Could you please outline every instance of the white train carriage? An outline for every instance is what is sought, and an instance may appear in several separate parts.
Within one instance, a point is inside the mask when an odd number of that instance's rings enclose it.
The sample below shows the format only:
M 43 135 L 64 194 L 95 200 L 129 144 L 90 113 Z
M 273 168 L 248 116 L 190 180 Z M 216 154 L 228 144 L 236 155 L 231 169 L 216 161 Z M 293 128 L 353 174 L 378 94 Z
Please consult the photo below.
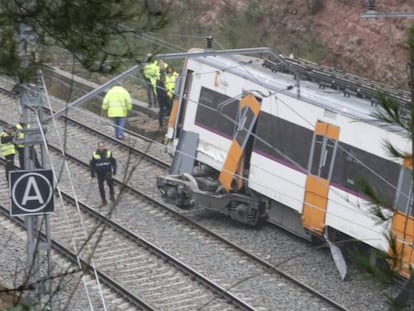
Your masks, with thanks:
M 397 238 L 397 250 L 401 259 L 398 267 L 406 276 L 413 261 L 412 251 L 414 227 L 411 206 L 411 170 L 394 158 L 390 157 L 384 145 L 384 139 L 409 154 L 411 150 L 411 142 L 380 124 L 372 115 L 378 108 L 367 99 L 344 96 L 343 91 L 320 87 L 316 82 L 300 81 L 291 73 L 275 72 L 263 67 L 263 59 L 249 56 L 212 53 L 208 56 L 188 58 L 185 63 L 170 120 L 168 133 L 169 145 L 174 157 L 170 175 L 158 177 L 157 184 L 164 196 L 181 207 L 188 208 L 197 205 L 216 210 L 249 225 L 256 225 L 266 218 L 298 235 L 307 238 L 314 235 L 328 239 L 331 232 L 340 232 L 378 250 L 393 253 L 387 233 L 392 232 Z M 388 204 L 380 209 L 389 219 L 381 222 L 372 212 L 372 204 L 359 186 L 362 179 L 368 182 Z

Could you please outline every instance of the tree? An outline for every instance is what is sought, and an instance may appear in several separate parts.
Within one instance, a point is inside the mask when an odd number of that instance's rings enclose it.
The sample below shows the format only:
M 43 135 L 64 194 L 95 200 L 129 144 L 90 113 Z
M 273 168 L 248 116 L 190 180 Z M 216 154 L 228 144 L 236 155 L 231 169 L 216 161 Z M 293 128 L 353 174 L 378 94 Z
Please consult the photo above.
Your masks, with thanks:
M 122 61 L 137 62 L 149 51 L 139 49 L 142 45 L 138 39 L 141 33 L 160 29 L 165 26 L 167 22 L 166 13 L 169 7 L 166 1 L 160 0 L 115 0 L 111 1 L 85 0 L 0 0 L 0 43 L 2 47 L 0 51 L 0 74 L 16 77 L 20 85 L 37 85 L 40 71 L 47 61 L 48 51 L 52 46 L 66 51 L 89 72 L 108 73 L 121 69 Z M 29 310 L 30 306 L 26 304 L 19 304 L 14 310 Z M 23 117 L 27 116 L 24 100 L 22 102 Z M 36 260 L 34 255 L 32 259 L 29 255 L 29 265 L 33 264 Z M 28 90 L 26 86 L 19 95 Z M 30 284 L 30 272 L 27 280 Z
M 409 86 L 411 91 L 411 103 L 409 107 L 401 107 L 399 102 L 381 92 L 378 93 L 378 102 L 382 110 L 375 113 L 375 117 L 380 121 L 395 128 L 397 132 L 406 137 L 411 141 L 411 153 L 408 154 L 394 146 L 392 142 L 388 141 L 383 142 L 390 155 L 407 164 L 411 171 L 411 194 L 409 198 L 409 211 L 407 217 L 414 216 L 413 194 L 414 192 L 414 177 L 412 164 L 414 163 L 414 24 L 408 31 L 408 37 L 407 41 L 409 48 L 409 53 L 410 57 L 408 65 L 410 72 Z M 414 277 L 414 272 L 410 266 L 408 278 L 402 286 L 399 293 L 392 301 L 392 310 L 403 310 L 406 306 L 413 293 Z M 391 277 L 394 271 L 400 272 L 403 262 L 401 246 L 398 247 L 397 238 L 391 231 L 388 237 L 391 250 L 391 253 L 385 256 L 391 268 Z M 382 221 L 389 220 L 382 214 L 380 205 L 383 205 L 383 201 L 369 184 L 363 183 L 364 192 L 372 199 L 374 209 L 373 213 Z M 384 272 L 378 269 L 374 269 L 370 265 L 364 264 L 365 267 L 378 276 L 379 275 L 384 276 Z M 358 256 L 361 264 L 361 257 Z
M 18 76 L 20 80 L 26 80 L 36 74 L 36 70 L 42 65 L 44 60 L 41 51 L 45 51 L 53 45 L 66 50 L 89 71 L 98 72 L 106 72 L 118 69 L 121 59 L 136 59 L 141 53 L 136 36 L 143 32 L 159 29 L 166 25 L 166 6 L 159 1 L 141 0 L 137 1 L 131 0 L 102 1 L 94 0 L 73 0 L 69 1 L 57 0 L 0 0 L 0 43 L 2 47 L 0 54 L 0 73 Z M 25 31 L 24 27 L 30 30 L 34 30 L 35 36 L 30 39 L 26 55 L 21 55 L 22 46 L 17 33 Z M 29 67 L 24 62 L 24 57 L 32 57 Z

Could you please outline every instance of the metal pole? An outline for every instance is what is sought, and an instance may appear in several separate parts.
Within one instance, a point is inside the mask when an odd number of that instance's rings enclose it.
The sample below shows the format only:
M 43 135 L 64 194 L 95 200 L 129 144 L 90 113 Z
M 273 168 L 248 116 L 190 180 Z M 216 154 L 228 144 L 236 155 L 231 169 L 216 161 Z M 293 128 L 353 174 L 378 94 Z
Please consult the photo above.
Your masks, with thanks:
M 52 288 L 53 284 L 53 280 L 51 276 L 52 274 L 52 263 L 51 242 L 51 229 L 49 219 L 49 215 L 45 215 L 45 226 L 47 241 L 47 255 L 48 267 L 47 267 L 49 282 L 48 292 L 49 298 L 49 310 L 53 310 L 52 297 L 53 299 L 53 292 Z
M 34 218 L 36 216 L 26 216 L 24 221 L 27 229 L 27 260 L 26 264 L 27 278 L 27 284 L 34 284 L 35 288 L 29 292 L 28 296 L 30 301 L 34 301 L 36 296 L 36 283 L 37 279 L 35 273 L 39 270 L 37 266 L 35 243 L 36 230 L 35 225 L 36 222 Z M 23 69 L 28 71 L 33 63 L 30 55 L 29 47 L 32 41 L 34 30 L 32 26 L 24 23 L 22 23 L 19 28 L 19 50 L 21 57 L 21 62 Z M 20 101 L 22 114 L 25 125 L 22 131 L 25 137 L 23 142 L 19 142 L 20 144 L 24 144 L 24 169 L 28 168 L 29 160 L 27 144 L 26 125 L 28 122 L 28 114 L 29 112 L 27 108 L 29 104 L 26 95 L 28 87 L 23 82 L 22 87 L 22 91 L 20 94 Z
M 19 29 L 19 50 L 21 57 L 21 63 L 23 68 L 28 74 L 24 79 L 20 86 L 20 99 L 21 109 L 24 125 L 22 131 L 24 135 L 24 139 L 16 142 L 24 145 L 24 170 L 34 170 L 36 156 L 34 150 L 36 145 L 40 144 L 42 168 L 45 162 L 43 151 L 43 140 L 41 139 L 39 126 L 43 126 L 35 122 L 31 123 L 34 113 L 38 113 L 40 122 L 43 123 L 43 118 L 41 113 L 44 102 L 43 93 L 44 95 L 43 84 L 39 82 L 39 73 L 34 70 L 38 57 L 36 49 L 38 36 L 35 30 L 35 25 L 22 23 Z M 45 230 L 47 238 L 46 244 L 40 241 L 40 228 L 38 215 L 25 216 L 25 223 L 27 230 L 27 282 L 34 288 L 29 292 L 28 297 L 34 303 L 33 310 L 38 310 L 42 308 L 42 296 L 41 285 L 38 284 L 40 279 L 49 280 L 46 284 L 49 284 L 48 295 L 49 309 L 51 309 L 52 301 L 52 285 L 51 276 L 52 270 L 51 243 L 51 232 L 48 216 L 45 217 Z M 47 251 L 47 278 L 41 278 L 41 273 L 39 255 L 41 249 Z M 31 77 L 28 73 L 34 73 Z
M 38 232 L 37 219 L 38 216 L 25 216 L 25 222 L 27 230 L 27 248 L 28 252 L 27 257 L 27 262 L 28 284 L 35 284 L 33 291 L 30 292 L 29 296 L 32 301 L 37 298 L 38 290 L 37 281 L 39 278 L 39 271 L 40 271 L 38 259 L 38 253 L 36 248 Z M 30 165 L 29 147 L 28 143 L 29 139 L 27 133 L 23 128 L 24 138 L 24 169 L 29 171 L 31 164 Z M 22 110 L 24 118 L 23 121 L 26 127 L 29 123 L 27 103 L 25 100 L 25 96 L 23 96 L 22 105 Z
M 52 244 L 51 239 L 52 233 L 50 223 L 49 215 L 45 214 L 45 231 L 47 240 L 45 245 L 47 253 L 47 270 L 49 282 L 48 294 L 49 296 L 48 303 L 49 301 L 49 310 L 53 310 L 53 295 L 52 262 Z M 43 110 L 42 108 L 44 104 L 43 97 L 45 93 L 43 89 L 45 87 L 43 82 L 43 78 L 40 71 L 38 73 L 39 82 L 38 80 L 38 85 L 41 85 L 43 90 L 40 94 L 41 100 L 40 99 L 41 106 L 37 107 L 37 111 L 40 122 L 43 128 L 44 120 Z M 44 151 L 46 141 L 42 141 L 40 145 L 41 153 L 41 167 L 45 168 L 46 159 L 46 155 Z M 35 154 L 33 154 L 33 165 L 35 160 Z

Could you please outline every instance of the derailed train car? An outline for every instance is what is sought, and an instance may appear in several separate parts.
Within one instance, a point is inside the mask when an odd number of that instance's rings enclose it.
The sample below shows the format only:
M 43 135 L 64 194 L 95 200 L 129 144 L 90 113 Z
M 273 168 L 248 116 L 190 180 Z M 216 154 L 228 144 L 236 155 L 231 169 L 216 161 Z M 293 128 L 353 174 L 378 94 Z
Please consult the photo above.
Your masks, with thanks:
M 331 88 L 315 79 L 299 80 L 301 75 L 284 58 L 279 61 L 285 70 L 271 70 L 265 66 L 268 60 L 262 58 L 230 53 L 204 54 L 200 51 L 192 51 L 186 60 L 176 92 L 177 96 L 171 114 L 167 136 L 169 149 L 174 158 L 169 175 L 157 177 L 157 184 L 164 197 L 182 208 L 201 206 L 218 211 L 244 223 L 255 226 L 266 219 L 308 240 L 314 235 L 327 240 L 335 252 L 333 237 L 338 233 L 361 242 L 375 250 L 391 253 L 395 251 L 390 244 L 389 232 L 396 237 L 396 249 L 400 258 L 397 269 L 406 277 L 413 262 L 414 222 L 411 209 L 411 166 L 391 157 L 384 146 L 385 139 L 409 155 L 412 142 L 390 129 L 385 127 L 372 115 L 380 108 L 373 104 L 373 98 L 352 95 L 343 88 Z M 381 221 L 374 215 L 371 202 L 362 190 L 359 182 L 362 178 L 390 204 L 379 208 L 388 219 Z M 337 262 L 341 275 L 345 278 L 346 268 Z

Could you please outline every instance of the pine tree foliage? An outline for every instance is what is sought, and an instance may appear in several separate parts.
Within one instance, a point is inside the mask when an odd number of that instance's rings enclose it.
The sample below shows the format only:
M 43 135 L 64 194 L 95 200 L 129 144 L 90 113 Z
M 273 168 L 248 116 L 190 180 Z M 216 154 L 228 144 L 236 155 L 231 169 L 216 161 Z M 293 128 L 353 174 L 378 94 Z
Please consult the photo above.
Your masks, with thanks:
M 44 51 L 51 47 L 58 47 L 68 51 L 88 70 L 92 72 L 102 72 L 116 70 L 122 58 L 137 59 L 138 55 L 145 55 L 139 48 L 139 33 L 156 30 L 166 26 L 166 12 L 168 7 L 157 1 L 147 0 L 116 0 L 112 1 L 80 0 L 0 0 L 0 43 L 2 47 L 0 51 L 0 72 L 8 74 L 17 74 L 21 78 L 25 78 L 37 69 L 43 62 L 40 50 Z M 26 54 L 30 57 L 29 66 L 22 61 L 22 46 L 18 36 L 23 24 L 33 28 L 36 34 L 35 43 L 26 45 Z M 36 47 L 36 51 L 29 50 Z
M 148 51 L 141 48 L 140 33 L 162 29 L 167 23 L 166 14 L 169 8 L 164 0 L 113 0 L 109 1 L 95 0 L 0 0 L 0 74 L 4 74 L 17 77 L 20 82 L 30 82 L 35 80 L 38 72 L 46 62 L 48 51 L 52 48 L 58 48 L 67 51 L 88 71 L 104 73 L 115 71 L 119 68 L 123 61 L 139 61 Z M 19 298 L 15 305 L 8 310 L 20 311 L 32 309 L 31 303 L 23 302 Z M 17 288 L 16 291 L 21 293 L 18 298 L 22 296 L 25 289 Z
M 411 80 L 409 83 L 411 90 L 411 105 L 402 108 L 398 102 L 383 92 L 379 92 L 377 98 L 381 110 L 374 114 L 378 121 L 382 122 L 384 126 L 402 135 L 411 141 L 412 147 L 411 152 L 404 152 L 395 147 L 392 141 L 384 140 L 384 146 L 391 156 L 403 162 L 414 163 L 413 159 L 414 153 L 414 108 L 413 110 L 414 101 L 414 25 L 408 29 L 408 38 L 407 42 L 410 49 L 410 58 L 408 66 L 411 71 Z M 384 257 L 389 266 L 378 269 L 370 264 L 366 257 L 356 254 L 354 258 L 364 270 L 377 277 L 384 280 L 394 278 L 402 265 L 401 248 L 397 242 L 397 238 L 391 231 L 386 237 L 389 244 L 389 251 Z M 401 287 L 399 294 L 395 297 L 390 297 L 390 310 L 405 310 L 409 309 L 408 302 L 414 294 L 413 292 L 414 274 L 411 267 L 409 270 L 409 277 Z M 385 222 L 389 220 L 382 212 L 381 206 L 387 206 L 386 201 L 385 203 L 368 183 L 360 184 L 364 193 L 370 198 L 372 205 L 372 214 L 378 219 L 378 223 Z M 411 215 L 413 215 L 414 207 L 411 205 Z M 414 175 L 411 179 L 414 180 Z
M 377 97 L 378 103 L 382 109 L 375 113 L 374 112 L 374 116 L 380 121 L 390 125 L 397 126 L 399 133 L 403 132 L 407 138 L 411 136 L 411 131 L 409 126 L 407 123 L 407 117 L 401 107 L 399 102 L 386 94 L 382 92 L 378 92 Z

